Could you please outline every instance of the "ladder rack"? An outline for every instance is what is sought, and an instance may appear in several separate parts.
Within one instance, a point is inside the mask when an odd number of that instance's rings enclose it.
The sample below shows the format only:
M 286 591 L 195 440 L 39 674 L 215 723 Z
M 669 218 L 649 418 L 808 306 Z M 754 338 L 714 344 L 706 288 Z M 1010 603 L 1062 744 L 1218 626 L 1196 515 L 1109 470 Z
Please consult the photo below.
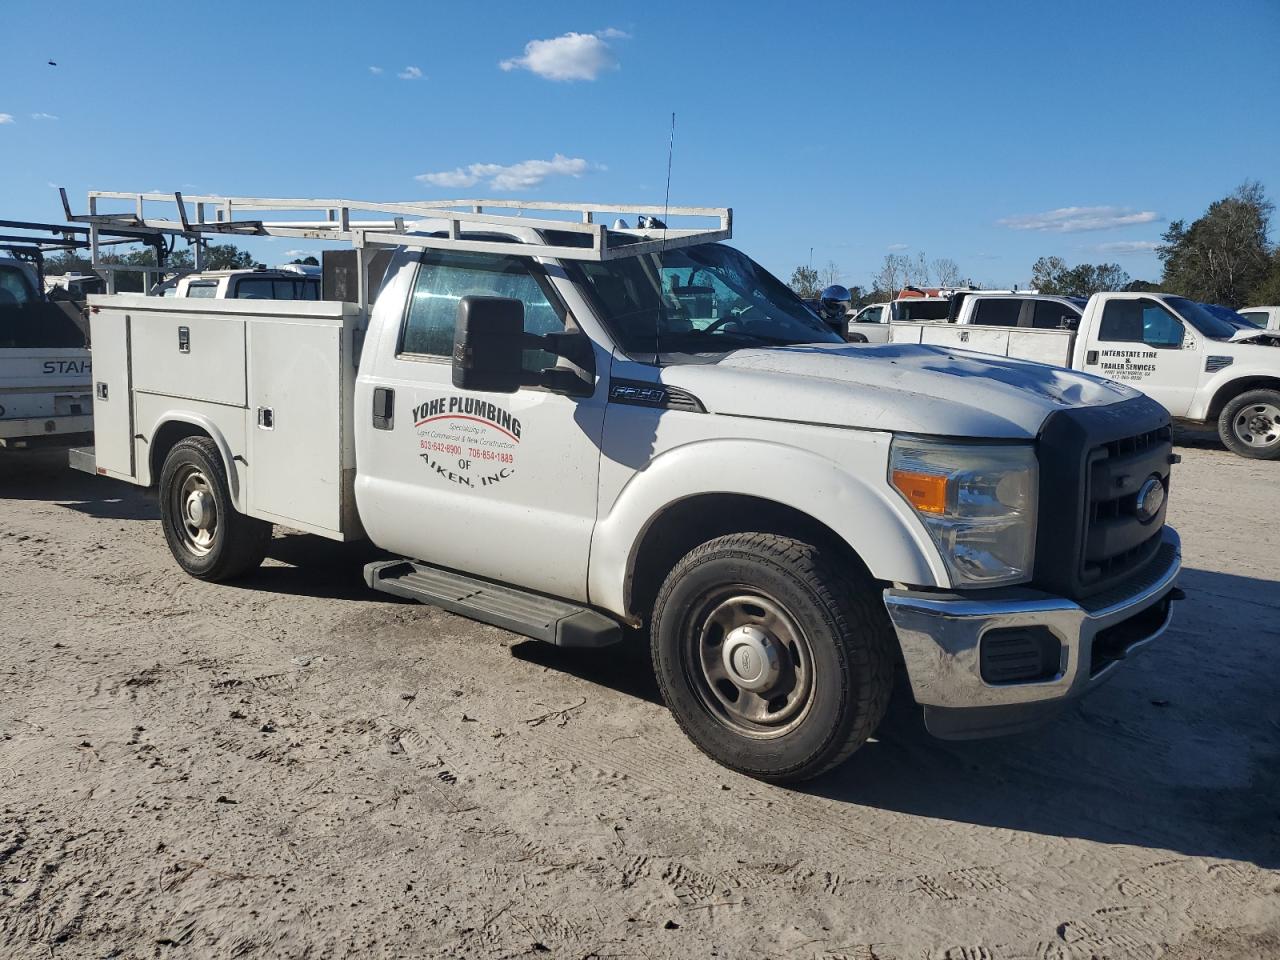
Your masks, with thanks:
M 99 231 L 177 234 L 198 243 L 216 235 L 269 236 L 345 242 L 357 248 L 405 246 L 589 261 L 611 260 L 731 238 L 732 232 L 731 208 L 616 204 L 591 204 L 481 199 L 391 202 L 327 199 L 229 197 L 137 192 L 89 191 L 87 214 L 73 214 L 64 188 L 59 190 L 68 221 L 89 224 L 91 242 Z M 600 213 L 630 213 L 638 215 L 714 219 L 717 226 L 667 228 L 662 222 L 643 228 L 607 228 L 595 218 Z M 583 234 L 588 243 L 523 242 L 518 245 L 473 234 L 508 234 L 525 229 Z M 306 211 L 324 213 L 316 219 L 269 219 L 262 214 L 298 213 Z M 176 217 L 151 217 L 146 207 L 164 203 L 176 209 Z M 104 201 L 128 201 L 131 211 L 103 212 Z M 423 232 L 408 232 L 406 219 L 433 220 Z M 353 213 L 386 215 L 386 219 L 360 220 Z M 525 217 L 524 211 L 561 215 L 557 217 Z M 515 216 L 490 213 L 492 209 L 516 211 Z M 609 239 L 624 234 L 628 240 L 614 244 Z

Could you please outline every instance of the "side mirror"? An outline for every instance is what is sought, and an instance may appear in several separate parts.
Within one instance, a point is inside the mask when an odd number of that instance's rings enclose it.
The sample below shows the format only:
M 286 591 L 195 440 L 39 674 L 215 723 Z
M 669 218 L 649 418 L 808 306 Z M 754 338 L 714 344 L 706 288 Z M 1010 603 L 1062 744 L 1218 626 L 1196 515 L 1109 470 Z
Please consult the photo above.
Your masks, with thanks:
M 513 394 L 521 385 L 523 377 L 522 364 L 524 345 L 524 307 L 521 301 L 508 298 L 477 296 L 465 296 L 459 302 L 455 331 L 452 365 L 452 383 L 460 389 Z

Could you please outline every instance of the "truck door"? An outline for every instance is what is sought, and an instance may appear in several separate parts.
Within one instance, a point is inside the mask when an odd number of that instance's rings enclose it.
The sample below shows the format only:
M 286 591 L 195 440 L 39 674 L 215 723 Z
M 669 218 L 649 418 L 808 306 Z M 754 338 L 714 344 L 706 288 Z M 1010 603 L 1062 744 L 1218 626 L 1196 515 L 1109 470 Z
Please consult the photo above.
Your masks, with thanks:
M 401 555 L 575 600 L 585 600 L 588 551 L 596 510 L 600 437 L 607 394 L 607 365 L 601 364 L 601 379 L 582 397 L 531 385 L 511 394 L 465 391 L 453 386 L 451 357 L 458 302 L 466 295 L 508 296 L 524 303 L 526 331 L 539 334 L 565 330 L 568 313 L 543 265 L 527 257 L 439 250 L 424 252 L 418 264 L 396 272 L 379 298 L 407 304 L 398 322 L 378 314 L 377 357 L 362 366 L 355 398 L 357 437 L 357 501 L 364 526 L 375 544 Z M 525 368 L 535 372 L 554 365 L 556 358 L 540 351 L 525 351 Z
M 1087 345 L 1084 370 L 1135 387 L 1163 404 L 1174 417 L 1186 416 L 1194 397 L 1202 368 L 1200 337 L 1166 307 L 1154 298 L 1108 298 L 1103 306 L 1100 322 L 1088 334 L 1095 339 Z

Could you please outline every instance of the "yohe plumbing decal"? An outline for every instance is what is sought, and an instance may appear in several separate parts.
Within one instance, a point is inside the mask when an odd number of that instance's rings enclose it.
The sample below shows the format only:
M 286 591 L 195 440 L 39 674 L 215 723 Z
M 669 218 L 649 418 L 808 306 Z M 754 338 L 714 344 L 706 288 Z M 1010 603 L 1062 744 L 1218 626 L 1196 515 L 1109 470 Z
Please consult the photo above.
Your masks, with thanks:
M 471 488 L 488 487 L 511 476 L 514 472 L 521 435 L 521 422 L 507 410 L 490 402 L 463 396 L 447 396 L 426 401 L 414 407 L 412 412 L 418 443 L 418 454 L 430 471 L 449 482 Z

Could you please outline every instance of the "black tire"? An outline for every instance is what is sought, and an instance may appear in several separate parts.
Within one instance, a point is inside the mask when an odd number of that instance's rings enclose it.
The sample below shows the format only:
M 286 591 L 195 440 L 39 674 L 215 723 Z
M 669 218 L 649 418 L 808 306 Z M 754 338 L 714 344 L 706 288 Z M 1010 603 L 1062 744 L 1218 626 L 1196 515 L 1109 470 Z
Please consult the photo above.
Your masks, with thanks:
M 884 714 L 891 692 L 894 666 L 892 627 L 873 581 L 814 545 L 774 534 L 744 533 L 721 537 L 700 545 L 680 560 L 661 587 L 652 613 L 651 642 L 655 673 L 664 700 L 686 735 L 708 756 L 729 768 L 760 780 L 781 783 L 811 779 L 843 762 L 872 735 Z M 745 645 L 752 648 L 745 661 L 750 672 L 776 684 L 756 693 L 735 687 L 742 675 L 737 655 Z M 748 627 L 760 622 L 758 633 L 775 638 L 753 648 Z M 781 650 L 781 668 L 769 670 Z M 741 615 L 742 625 L 724 632 Z M 752 598 L 760 615 L 751 613 Z
M 1221 441 L 1232 452 L 1246 458 L 1269 460 L 1280 459 L 1280 389 L 1259 389 L 1245 392 L 1229 401 L 1223 409 L 1218 419 L 1218 430 Z
M 168 545 L 175 559 L 186 572 L 199 579 L 217 582 L 231 580 L 257 568 L 265 557 L 272 534 L 272 524 L 240 514 L 232 504 L 223 461 L 213 441 L 206 437 L 189 437 L 176 443 L 166 458 L 159 481 L 159 499 L 162 524 Z M 193 515 L 209 525 L 206 529 L 193 520 Z

